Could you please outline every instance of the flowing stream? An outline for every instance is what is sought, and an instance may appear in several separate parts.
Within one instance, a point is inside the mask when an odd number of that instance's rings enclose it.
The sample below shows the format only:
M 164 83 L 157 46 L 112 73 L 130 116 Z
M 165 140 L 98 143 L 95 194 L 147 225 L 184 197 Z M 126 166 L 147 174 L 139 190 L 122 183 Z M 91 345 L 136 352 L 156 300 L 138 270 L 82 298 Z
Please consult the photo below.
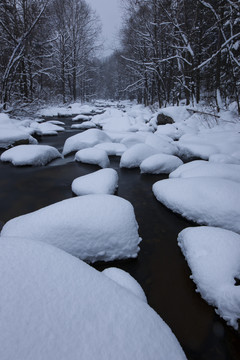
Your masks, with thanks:
M 140 245 L 141 250 L 137 259 L 107 263 L 97 263 L 93 266 L 100 271 L 107 267 L 115 266 L 127 271 L 138 281 L 145 291 L 149 304 L 163 319 L 169 325 L 181 344 L 189 360 L 240 360 L 240 335 L 216 315 L 214 309 L 205 302 L 195 290 L 195 285 L 189 277 L 191 273 L 177 243 L 177 235 L 183 229 L 193 224 L 174 214 L 156 200 L 151 190 L 153 183 L 165 177 L 158 175 L 141 175 L 139 169 L 119 169 L 119 157 L 111 157 L 111 167 L 117 170 L 119 175 L 119 186 L 117 195 L 130 201 L 134 207 L 137 221 L 139 225 L 139 233 L 143 240 Z M 98 170 L 97 166 L 82 164 L 73 161 L 73 155 L 62 159 L 58 159 L 44 167 L 15 167 L 10 164 L 0 163 L 0 227 L 11 218 L 33 211 L 56 202 L 72 197 L 71 184 L 75 178 Z M 56 119 L 65 122 L 67 131 L 56 136 L 43 136 L 39 143 L 55 146 L 61 151 L 66 138 L 78 132 L 70 129 L 71 119 L 63 118 Z

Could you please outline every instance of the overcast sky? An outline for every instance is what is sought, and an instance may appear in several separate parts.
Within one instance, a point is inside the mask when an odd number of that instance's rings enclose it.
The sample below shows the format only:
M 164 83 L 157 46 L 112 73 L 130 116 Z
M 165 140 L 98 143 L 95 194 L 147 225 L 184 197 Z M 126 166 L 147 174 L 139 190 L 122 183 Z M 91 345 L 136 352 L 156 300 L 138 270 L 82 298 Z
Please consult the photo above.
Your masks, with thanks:
M 102 23 L 102 29 L 104 44 L 105 44 L 104 49 L 104 55 L 106 56 L 111 54 L 113 50 L 117 47 L 117 34 L 120 27 L 121 21 L 121 15 L 120 0 L 85 0 L 90 5 L 92 9 L 94 9 L 99 16 Z

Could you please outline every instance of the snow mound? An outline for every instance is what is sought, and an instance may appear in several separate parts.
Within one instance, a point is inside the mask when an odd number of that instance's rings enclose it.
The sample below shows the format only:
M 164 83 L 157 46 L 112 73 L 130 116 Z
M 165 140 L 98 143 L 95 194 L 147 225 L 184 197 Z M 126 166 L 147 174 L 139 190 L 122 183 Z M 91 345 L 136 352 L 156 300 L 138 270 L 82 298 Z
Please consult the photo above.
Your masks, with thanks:
M 209 162 L 220 163 L 232 164 L 236 164 L 240 165 L 240 158 L 235 157 L 235 156 L 224 154 L 214 154 L 209 157 Z
M 39 166 L 44 165 L 56 158 L 61 157 L 61 155 L 57 149 L 51 146 L 45 145 L 19 145 L 14 147 L 3 152 L 1 156 L 1 161 L 6 162 L 10 162 L 14 165 L 19 166 L 30 165 Z
M 61 126 L 48 122 L 41 123 L 33 122 L 30 126 L 34 131 L 36 134 L 41 135 L 56 135 L 59 133 L 57 132 L 61 132 L 65 131 L 65 128 Z
M 153 185 L 153 192 L 157 199 L 170 209 L 188 219 L 196 222 L 200 224 L 220 227 L 240 233 L 240 225 L 239 221 L 240 215 L 240 184 L 236 182 L 224 179 L 205 177 L 199 178 L 170 179 L 159 181 Z
M 126 200 L 112 195 L 88 195 L 64 200 L 31 213 L 17 217 L 7 222 L 2 229 L 1 236 L 25 238 L 43 241 L 60 248 L 82 259 L 90 262 L 94 262 L 98 260 L 109 261 L 116 259 L 135 258 L 139 250 L 138 244 L 141 240 L 138 234 L 138 225 L 135 218 L 133 206 Z
M 19 142 L 21 142 L 33 144 L 37 144 L 37 140 L 30 135 L 34 132 L 29 130 L 27 127 L 30 123 L 28 121 L 27 124 L 23 122 L 11 119 L 9 117 L 7 114 L 1 114 L 0 112 L 0 148 L 2 149 L 6 149 L 15 144 Z
M 140 143 L 144 143 L 148 135 L 147 133 L 145 133 L 140 132 L 133 134 L 129 134 L 125 135 L 121 141 L 122 144 L 129 148 L 135 145 Z
M 97 165 L 103 168 L 109 167 L 110 166 L 110 162 L 106 151 L 101 149 L 91 148 L 87 148 L 78 151 L 75 156 L 75 160 L 84 163 Z
M 108 155 L 121 156 L 127 149 L 125 145 L 120 143 L 119 143 L 105 142 L 107 143 L 103 143 L 95 145 L 95 148 L 104 150 L 106 151 Z
M 179 177 L 183 178 L 200 177 L 213 177 L 226 179 L 234 181 L 240 182 L 240 165 L 233 164 L 217 163 L 207 162 L 203 162 L 199 163 L 195 162 L 195 166 L 189 169 L 186 169 L 185 164 L 178 171 L 178 176 L 176 176 L 176 172 L 174 172 L 170 174 L 170 178 Z
M 172 172 L 169 176 L 170 178 L 174 178 L 181 177 L 182 173 L 186 171 L 191 170 L 197 167 L 201 166 L 201 164 L 207 164 L 207 161 L 201 160 L 197 160 L 193 161 L 190 162 L 186 163 L 185 163 L 177 168 L 176 170 Z
M 71 360 L 102 360 L 111 359 L 120 360 L 124 359 L 129 360 L 182 360 L 186 358 L 175 336 L 163 320 L 146 304 L 128 291 L 88 265 L 64 252 L 45 244 L 34 241 L 11 239 L 1 239 L 0 246 L 0 288 L 5 290 L 0 294 L 0 308 L 5 310 L 0 312 L 0 327 L 1 339 L 0 356 L 1 360 L 13 359 L 36 360 L 46 359 Z
M 175 124 L 167 124 L 165 125 L 161 125 L 157 126 L 157 130 L 154 134 L 158 135 L 162 135 L 170 137 L 175 140 L 179 139 L 183 134 L 183 131 L 179 130 L 176 126 Z
M 140 165 L 146 158 L 158 153 L 158 151 L 152 147 L 146 144 L 136 144 L 124 152 L 121 158 L 120 165 L 120 167 L 130 168 L 139 167 Z
M 96 125 L 91 121 L 86 121 L 80 124 L 74 124 L 70 127 L 73 129 L 81 129 L 85 130 L 87 129 L 96 128 Z
M 111 140 L 107 134 L 106 134 L 102 131 L 98 129 L 90 129 L 83 132 L 70 137 L 66 140 L 64 146 L 63 151 L 63 155 L 66 155 L 72 152 L 75 152 L 82 149 L 92 147 L 97 144 L 99 143 L 106 142 L 111 142 Z
M 0 127 L 0 148 L 5 149 L 6 149 L 12 145 L 19 142 L 24 142 L 32 144 L 36 144 L 38 142 L 34 138 L 27 133 L 21 130 L 9 128 L 10 129 L 4 129 Z
M 199 158 L 204 160 L 208 160 L 211 155 L 216 154 L 217 150 L 217 149 L 214 145 L 208 144 L 199 144 L 192 142 L 193 143 L 190 142 L 186 143 L 178 143 L 179 155 L 182 157 L 187 160 L 195 158 Z
M 102 273 L 112 280 L 114 281 L 121 286 L 125 288 L 131 292 L 138 297 L 138 298 L 147 303 L 147 299 L 145 294 L 142 288 L 136 280 L 128 273 L 127 272 L 120 269 L 118 268 L 112 267 L 104 270 Z
M 181 160 L 177 157 L 172 155 L 162 154 L 156 154 L 149 157 L 143 161 L 140 165 L 140 167 L 141 173 L 160 174 L 168 174 L 183 164 L 182 160 Z
M 77 114 L 91 115 L 94 111 L 95 113 L 95 107 L 92 106 L 87 104 L 85 105 L 80 104 L 82 103 L 74 103 L 68 106 L 52 106 L 48 108 L 42 109 L 39 111 L 37 115 L 40 116 L 46 117 L 69 116 L 69 117 Z
M 185 106 L 168 106 L 170 107 L 163 108 L 158 111 L 158 115 L 161 114 L 165 115 L 172 118 L 174 122 L 181 122 L 189 118 L 190 116 L 190 115 Z
M 108 169 L 102 169 L 90 174 L 76 178 L 72 184 L 72 190 L 76 195 L 99 194 L 114 194 L 118 185 L 118 175 L 116 170 L 110 168 Z
M 155 135 L 156 134 L 149 134 L 146 139 L 144 143 L 154 148 L 160 153 L 172 155 L 176 155 L 178 153 L 178 149 L 177 147 L 172 140 L 173 139 L 169 139 L 169 141 L 166 140 L 165 141 L 163 137 Z
M 221 126 L 217 128 L 210 129 L 206 130 L 202 129 L 199 133 L 194 135 L 190 134 L 186 134 L 181 137 L 178 144 L 180 152 L 188 158 L 194 157 L 198 157 L 203 159 L 208 160 L 210 156 L 218 153 L 223 154 L 231 155 L 235 152 L 240 151 L 240 135 L 237 131 L 227 130 L 223 130 Z
M 72 117 L 72 121 L 81 121 L 79 120 L 84 121 L 90 121 L 92 117 L 86 115 L 80 114 L 78 115 L 73 118 Z
M 240 236 L 234 232 L 218 228 L 210 227 L 199 227 L 195 228 L 188 228 L 182 231 L 178 237 L 178 242 L 192 272 L 191 277 L 197 286 L 197 290 L 208 303 L 216 307 L 216 311 L 228 324 L 232 326 L 237 330 L 238 326 L 237 320 L 240 319 L 240 287 L 235 285 L 235 278 L 240 279 Z

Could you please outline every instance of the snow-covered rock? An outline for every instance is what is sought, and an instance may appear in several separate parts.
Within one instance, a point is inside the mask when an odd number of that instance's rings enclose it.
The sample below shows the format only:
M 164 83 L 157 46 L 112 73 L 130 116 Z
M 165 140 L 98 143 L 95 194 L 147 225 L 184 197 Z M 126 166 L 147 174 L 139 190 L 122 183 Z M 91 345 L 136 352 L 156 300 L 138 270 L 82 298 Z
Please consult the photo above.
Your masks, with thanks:
M 184 163 L 184 164 L 180 166 L 169 175 L 170 178 L 174 178 L 181 177 L 182 173 L 186 171 L 191 170 L 197 167 L 201 166 L 201 164 L 206 164 L 207 162 L 208 161 L 200 160 L 194 160 L 196 161 L 187 162 L 189 163 Z
M 121 158 L 120 163 L 120 167 L 130 168 L 139 167 L 140 165 L 146 158 L 158 153 L 158 151 L 152 147 L 146 144 L 136 144 L 124 152 Z
M 103 168 L 109 167 L 110 166 L 110 162 L 106 151 L 101 149 L 93 148 L 87 148 L 78 151 L 75 156 L 75 160 L 81 162 L 89 164 L 97 165 Z
M 90 121 L 92 117 L 86 115 L 80 114 L 78 115 L 73 118 L 72 117 L 72 121 L 81 121 L 79 120 L 84 121 Z
M 66 155 L 72 152 L 75 152 L 82 149 L 92 147 L 97 144 L 99 143 L 106 142 L 111 142 L 111 140 L 107 134 L 106 134 L 102 131 L 98 129 L 90 129 L 83 132 L 70 137 L 66 140 L 64 146 L 63 151 L 63 155 Z
M 121 360 L 185 360 L 186 358 L 175 336 L 163 320 L 145 303 L 130 292 L 90 266 L 66 253 L 48 245 L 35 241 L 2 238 L 0 242 L 0 288 L 4 289 L 0 294 L 0 327 L 1 339 L 0 356 L 1 360 L 17 359 L 26 360 L 67 360 L 104 360 L 108 359 Z
M 106 261 L 110 261 L 118 258 L 123 259 L 137 256 L 139 249 L 138 245 L 141 240 L 138 234 L 138 226 L 135 217 L 133 207 L 127 200 L 111 195 L 102 195 L 88 195 L 64 200 L 31 213 L 17 217 L 7 222 L 2 229 L 1 236 L 15 237 L 19 238 L 25 238 L 43 241 L 60 248 L 84 260 L 91 262 L 101 260 Z
M 147 303 L 147 299 L 145 294 L 142 288 L 136 280 L 128 273 L 118 268 L 112 267 L 104 270 L 102 273 L 112 280 L 119 284 L 121 286 L 125 288 L 130 291 L 140 299 L 145 302 Z
M 210 227 L 197 227 L 195 228 L 187 228 L 180 233 L 178 237 L 178 242 L 192 272 L 191 277 L 197 286 L 197 290 L 208 303 L 216 308 L 216 312 L 230 325 L 237 330 L 238 326 L 237 320 L 240 319 L 240 287 L 235 285 L 235 278 L 240 279 L 240 236 L 234 232 L 218 228 Z
M 73 129 L 81 129 L 85 130 L 87 129 L 96 128 L 96 125 L 91 121 L 86 121 L 80 124 L 74 124 L 70 127 Z
M 72 184 L 72 190 L 76 195 L 99 194 L 114 194 L 118 185 L 118 175 L 116 170 L 109 168 L 107 169 L 102 169 L 87 175 L 79 177 L 74 180 Z
M 177 126 L 174 124 L 167 124 L 165 125 L 161 125 L 157 126 L 157 131 L 154 133 L 157 135 L 164 135 L 170 137 L 175 140 L 179 139 L 183 134 L 183 131 L 179 130 Z
M 178 148 L 173 141 L 169 139 L 169 141 L 165 140 L 164 141 L 164 137 L 158 136 L 154 134 L 149 134 L 146 139 L 144 143 L 154 148 L 160 153 L 172 155 L 174 155 L 178 154 Z
M 135 145 L 140 143 L 144 143 L 148 135 L 147 133 L 139 132 L 132 134 L 128 134 L 123 137 L 121 141 L 121 143 L 127 147 L 128 148 L 130 148 Z
M 217 149 L 214 145 L 210 144 L 200 144 L 193 142 L 184 143 L 178 143 L 179 155 L 182 157 L 187 160 L 195 158 L 199 158 L 204 160 L 208 160 L 211 155 L 216 154 L 217 150 Z
M 31 144 L 37 144 L 37 140 L 35 139 L 30 135 L 26 132 L 23 131 L 19 129 L 11 128 L 5 129 L 0 127 L 0 148 L 5 149 L 9 148 L 10 146 L 16 144 L 14 143 L 25 142 Z
M 234 181 L 240 182 L 240 165 L 232 164 L 221 163 L 203 162 L 197 162 L 197 161 L 193 163 L 197 166 L 193 166 L 187 169 L 186 168 L 185 163 L 179 170 L 178 168 L 178 173 L 174 172 L 170 174 L 170 178 L 179 177 L 183 178 L 200 177 L 213 177 L 227 179 Z M 178 176 L 175 175 L 178 174 Z
M 30 165 L 39 166 L 44 165 L 56 158 L 61 157 L 61 155 L 57 149 L 51 146 L 45 145 L 19 145 L 14 147 L 3 152 L 1 156 L 1 161 L 6 162 L 10 162 L 14 165 L 19 166 Z
M 61 132 L 65 131 L 65 128 L 61 126 L 57 125 L 54 124 L 50 122 L 46 122 L 42 123 L 33 122 L 31 125 L 31 127 L 37 135 L 56 135 L 59 133 L 57 132 Z
M 240 216 L 240 184 L 234 181 L 211 177 L 203 177 L 199 178 L 169 179 L 159 181 L 153 185 L 153 192 L 157 199 L 170 209 L 188 219 L 201 224 L 219 227 L 234 231 L 240 234 L 240 224 L 239 220 Z
M 63 121 L 55 120 L 48 120 L 50 121 L 46 121 L 46 123 L 50 123 L 55 125 L 64 126 L 65 126 L 65 123 Z M 36 119 L 35 120 L 36 122 Z
M 187 111 L 186 106 L 168 106 L 168 107 L 160 109 L 157 114 L 157 115 L 162 114 L 166 116 L 171 118 L 174 122 L 181 122 L 189 118 L 190 116 L 189 112 Z
M 235 156 L 224 154 L 214 154 L 209 157 L 209 162 L 220 163 L 232 164 L 236 164 L 240 165 L 240 158 L 235 157 Z
M 95 145 L 95 148 L 105 150 L 109 156 L 110 155 L 121 156 L 127 149 L 125 145 L 120 143 L 119 143 L 105 142 L 107 143 L 103 143 Z
M 183 164 L 182 160 L 181 160 L 177 157 L 172 155 L 162 154 L 155 154 L 145 159 L 140 165 L 140 167 L 141 173 L 162 174 L 168 174 Z
M 28 131 L 28 128 L 29 122 L 25 123 L 17 120 L 10 119 L 8 115 L 0 113 L 0 148 L 2 149 L 6 149 L 15 144 L 20 142 L 22 143 L 37 144 L 37 140 L 30 135 L 34 132 L 32 131 Z
M 189 158 L 194 157 L 198 157 L 203 159 L 208 160 L 210 156 L 218 153 L 223 154 L 231 155 L 235 152 L 240 151 L 240 134 L 236 131 L 228 130 L 224 130 L 220 125 L 216 128 L 208 129 L 202 129 L 199 133 L 194 135 L 190 134 L 186 134 L 182 136 L 179 142 L 178 146 L 180 151 L 185 157 Z

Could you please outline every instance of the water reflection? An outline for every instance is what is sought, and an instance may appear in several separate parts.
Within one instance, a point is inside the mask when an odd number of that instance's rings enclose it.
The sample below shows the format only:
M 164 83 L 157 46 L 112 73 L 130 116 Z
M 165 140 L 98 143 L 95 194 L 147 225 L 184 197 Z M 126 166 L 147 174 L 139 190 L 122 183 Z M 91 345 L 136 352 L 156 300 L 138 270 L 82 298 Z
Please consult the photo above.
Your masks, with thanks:
M 119 157 L 111 157 L 111 166 L 117 170 L 119 175 L 119 186 L 117 194 L 133 203 L 139 227 L 139 233 L 143 239 L 138 259 L 125 261 L 117 261 L 110 263 L 95 263 L 95 268 L 102 271 L 105 267 L 116 266 L 129 272 L 142 286 L 147 296 L 149 304 L 154 308 L 173 330 L 184 349 L 188 359 L 223 360 L 227 359 L 236 360 L 240 359 L 240 346 L 239 335 L 222 321 L 215 313 L 212 307 L 208 306 L 195 291 L 195 286 L 189 278 L 190 271 L 176 241 L 178 234 L 183 228 L 194 225 L 174 214 L 158 202 L 153 195 L 151 188 L 153 183 L 164 177 L 157 175 L 140 175 L 139 169 L 119 169 Z M 76 163 L 71 156 L 44 167 L 28 167 L 16 168 L 9 164 L 0 163 L 0 225 L 12 218 L 38 209 L 58 201 L 72 197 L 71 184 L 76 177 L 88 174 L 99 169 L 98 166 Z M 61 150 L 65 139 L 77 131 L 63 133 L 53 137 L 42 137 L 40 143 L 52 145 Z M 64 118 L 64 122 L 69 120 Z

